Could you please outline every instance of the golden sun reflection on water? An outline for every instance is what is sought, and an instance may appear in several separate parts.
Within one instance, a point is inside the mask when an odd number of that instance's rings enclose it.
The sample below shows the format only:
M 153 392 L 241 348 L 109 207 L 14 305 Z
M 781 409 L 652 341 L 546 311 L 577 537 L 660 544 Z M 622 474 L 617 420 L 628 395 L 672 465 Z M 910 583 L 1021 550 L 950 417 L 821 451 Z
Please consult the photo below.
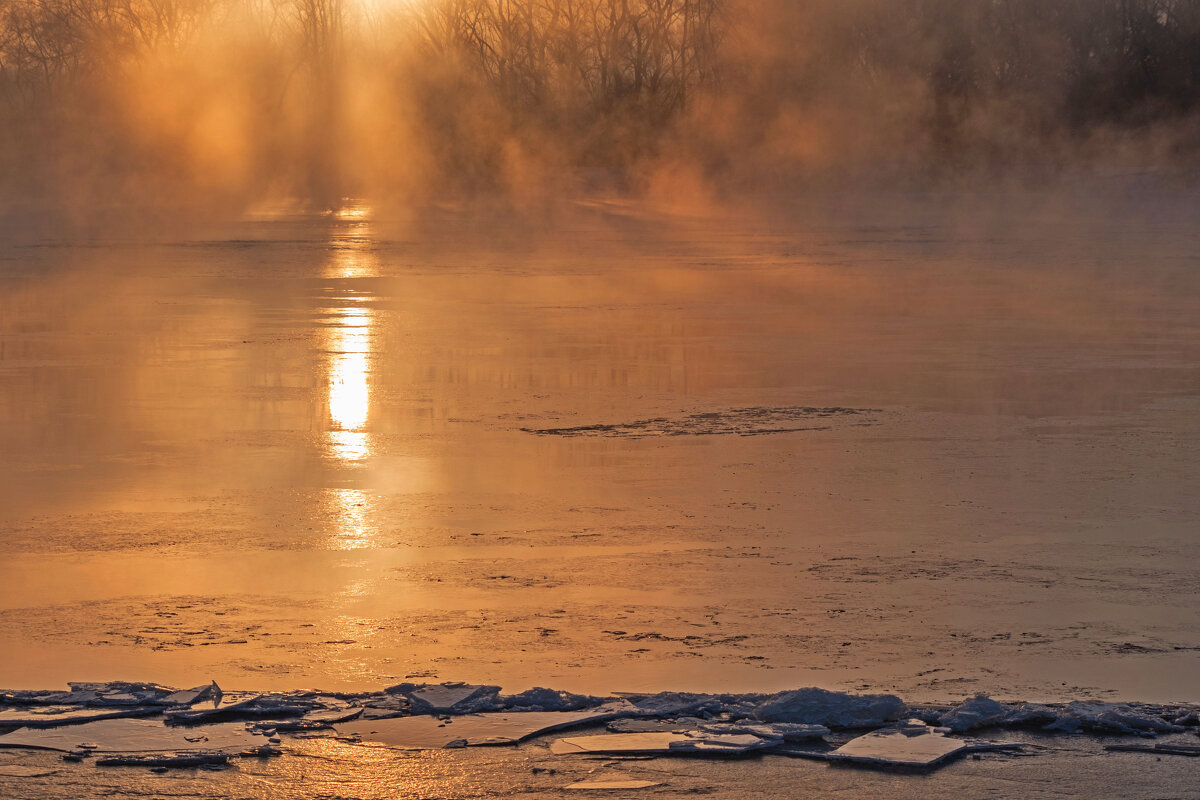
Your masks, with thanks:
M 370 366 L 372 327 L 372 310 L 363 308 L 343 308 L 330 332 L 328 349 L 331 354 L 329 377 L 329 408 L 333 433 L 363 433 L 361 444 L 365 450 L 366 442 L 364 428 L 368 420 L 370 401 Z M 366 455 L 342 452 L 340 457 L 346 460 L 356 460 Z M 348 445 L 354 439 L 343 437 L 343 442 L 335 442 L 335 447 Z
M 375 509 L 373 498 L 365 492 L 357 489 L 333 489 L 328 492 L 329 510 L 335 515 L 336 524 L 329 543 L 334 550 L 358 550 L 373 546 L 378 530 L 374 523 Z
M 345 288 L 336 293 L 335 300 L 338 304 L 327 308 L 329 314 L 324 349 L 328 356 L 327 374 L 328 429 L 325 436 L 327 455 L 337 464 L 356 466 L 368 460 L 372 454 L 371 434 L 369 430 L 372 384 L 372 367 L 376 312 L 369 306 L 370 297 Z M 329 491 L 329 510 L 337 522 L 331 543 L 336 549 L 359 549 L 372 546 L 376 529 L 373 523 L 374 509 L 371 497 L 360 489 L 338 488 Z M 345 280 L 378 275 L 378 263 L 372 247 L 371 229 L 365 212 L 349 216 L 355 221 L 331 240 L 331 255 L 324 277 Z

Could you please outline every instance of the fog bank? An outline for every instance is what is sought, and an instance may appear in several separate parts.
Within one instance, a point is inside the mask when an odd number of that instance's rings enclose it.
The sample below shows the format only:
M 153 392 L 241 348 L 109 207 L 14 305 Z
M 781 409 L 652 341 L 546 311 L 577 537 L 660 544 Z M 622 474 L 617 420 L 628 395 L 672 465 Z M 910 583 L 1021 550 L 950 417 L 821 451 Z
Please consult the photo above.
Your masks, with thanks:
M 761 192 L 786 193 L 851 186 L 921 189 L 1036 185 L 1088 177 L 1152 172 L 1171 182 L 1190 182 L 1197 166 L 1200 95 L 1200 0 L 767 0 L 3 0 L 0 20 L 0 209 L 52 208 L 85 220 L 115 209 L 221 214 L 280 197 L 312 209 L 337 208 L 345 196 L 366 196 L 397 207 L 467 201 L 538 210 L 564 197 L 619 196 L 697 202 Z

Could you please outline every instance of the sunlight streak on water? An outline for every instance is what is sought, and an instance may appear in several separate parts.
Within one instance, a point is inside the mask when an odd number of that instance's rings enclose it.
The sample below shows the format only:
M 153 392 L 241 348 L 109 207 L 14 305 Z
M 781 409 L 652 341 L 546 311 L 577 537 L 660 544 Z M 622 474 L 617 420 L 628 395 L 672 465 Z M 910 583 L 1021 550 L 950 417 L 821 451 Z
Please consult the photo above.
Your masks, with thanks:
M 368 419 L 370 402 L 370 365 L 373 311 L 362 308 L 345 308 L 342 312 L 330 334 L 329 350 L 332 355 L 329 383 L 329 410 L 334 433 L 362 433 Z M 343 460 L 356 460 L 366 455 L 367 445 L 365 434 L 360 442 L 352 444 L 335 436 L 332 443 L 335 450 Z
M 363 463 L 372 456 L 371 435 L 368 426 L 371 410 L 373 345 L 375 333 L 375 311 L 367 305 L 372 297 L 349 290 L 338 293 L 332 312 L 324 350 L 329 354 L 328 377 L 329 428 L 326 434 L 327 451 L 334 461 L 349 466 Z M 332 254 L 324 276 L 329 278 L 350 279 L 371 277 L 378 274 L 377 257 L 373 254 L 370 224 L 366 219 L 366 208 L 349 216 L 355 221 L 349 229 L 336 234 L 331 242 Z M 376 529 L 373 523 L 374 510 L 370 496 L 357 488 L 331 490 L 329 508 L 338 522 L 331 543 L 337 549 L 359 549 L 373 546 Z
M 358 550 L 373 546 L 378 531 L 373 521 L 375 516 L 374 502 L 370 495 L 358 489 L 333 489 L 328 494 L 328 509 L 335 515 L 337 522 L 335 532 L 331 535 L 330 544 L 335 550 Z

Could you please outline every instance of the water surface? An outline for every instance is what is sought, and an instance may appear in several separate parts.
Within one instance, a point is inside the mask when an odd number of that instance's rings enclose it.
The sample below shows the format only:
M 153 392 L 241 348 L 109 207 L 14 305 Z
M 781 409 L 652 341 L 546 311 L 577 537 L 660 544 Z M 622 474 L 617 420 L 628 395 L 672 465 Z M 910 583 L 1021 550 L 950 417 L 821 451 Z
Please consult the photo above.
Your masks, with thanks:
M 1109 694 L 1146 700 L 1194 699 L 1200 632 L 1195 620 L 1200 476 L 1200 233 L 1187 209 L 1067 214 L 1020 208 L 1003 214 L 921 203 L 777 217 L 675 216 L 612 206 L 550 228 L 448 216 L 407 223 L 362 205 L 336 216 L 260 215 L 210 231 L 148 241 L 11 238 L 0 254 L 0 648 L 0 686 L 45 688 L 71 680 L 133 679 L 270 688 L 376 688 L 408 677 L 600 691 L 647 689 L 768 690 L 804 685 L 897 691 L 910 700 L 954 698 L 977 691 L 1038 700 Z

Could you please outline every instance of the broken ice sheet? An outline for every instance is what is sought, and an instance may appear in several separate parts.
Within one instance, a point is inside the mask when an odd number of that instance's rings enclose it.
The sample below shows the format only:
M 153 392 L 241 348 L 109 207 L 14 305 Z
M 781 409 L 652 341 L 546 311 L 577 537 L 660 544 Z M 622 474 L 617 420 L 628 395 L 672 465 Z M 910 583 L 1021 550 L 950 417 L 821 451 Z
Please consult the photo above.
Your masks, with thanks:
M 628 706 L 622 704 L 583 711 L 565 712 L 533 712 L 489 713 L 459 716 L 444 721 L 436 717 L 424 715 L 371 720 L 360 720 L 336 726 L 338 733 L 356 735 L 364 740 L 402 749 L 441 749 L 461 741 L 468 746 L 512 744 L 552 730 L 605 721 L 630 711 Z
M 875 766 L 916 769 L 931 768 L 951 756 L 971 749 L 972 742 L 960 739 L 952 739 L 917 720 L 911 720 L 893 728 L 875 731 L 856 738 L 825 756 L 829 760 Z
M 0 736 L 0 747 L 58 750 L 68 752 L 82 749 L 110 753 L 201 751 L 239 752 L 262 746 L 268 742 L 262 736 L 254 735 L 242 723 L 228 723 L 183 727 L 166 726 L 161 720 L 129 719 L 112 719 L 58 729 L 24 729 Z
M 1085 701 L 1077 701 L 1069 704 L 1056 721 L 1047 726 L 1045 730 L 1060 730 L 1066 732 L 1074 732 L 1083 729 L 1104 733 L 1129 733 L 1134 732 L 1175 733 L 1183 731 L 1183 727 L 1164 720 L 1156 714 L 1132 705 Z
M 901 698 L 888 694 L 854 695 L 811 687 L 779 693 L 770 697 L 754 709 L 754 716 L 763 722 L 784 723 L 818 724 L 831 728 L 858 728 L 877 727 L 900 718 L 906 707 Z
M 640 718 L 622 718 L 609 723 L 606 727 L 609 732 L 614 733 L 683 733 L 694 730 L 698 730 L 709 721 L 696 717 L 681 717 L 667 720 Z
M 1090 701 L 1075 701 L 1063 708 L 1031 703 L 1008 704 L 996 701 L 982 693 L 941 714 L 940 723 L 956 733 L 986 727 L 1040 727 L 1046 731 L 1075 732 L 1088 730 L 1100 733 L 1122 734 L 1143 732 L 1154 733 L 1177 733 L 1185 730 L 1182 726 L 1163 717 L 1164 711 L 1161 707 L 1151 707 Z
M 20 765 L 0 765 L 0 777 L 33 778 L 50 776 L 56 774 L 58 770 L 43 767 Z
M 349 721 L 357 718 L 362 715 L 364 709 L 360 707 L 331 708 L 307 712 L 303 716 L 277 720 L 261 721 L 256 723 L 254 727 L 261 729 L 272 728 L 278 731 L 304 731 L 330 727 L 336 723 Z
M 229 754 L 205 751 L 192 753 L 147 754 L 120 754 L 96 759 L 96 766 L 109 767 L 132 766 L 136 767 L 185 768 L 228 764 Z
M 387 689 L 390 694 L 401 694 L 409 700 L 414 714 L 451 713 L 469 713 L 494 710 L 499 706 L 497 698 L 500 690 L 499 686 L 474 685 L 462 683 L 446 683 L 434 685 L 403 684 Z
M 190 706 L 200 701 L 211 698 L 220 701 L 222 693 L 215 681 L 210 684 L 174 692 L 161 698 L 161 702 L 173 705 Z
M 781 739 L 788 742 L 807 742 L 821 740 L 831 732 L 826 726 L 797 723 L 762 723 L 751 720 L 728 721 L 720 720 L 709 720 L 693 717 L 681 717 L 673 720 L 660 720 L 639 718 L 614 720 L 606 728 L 613 733 L 645 733 L 654 732 L 685 733 L 689 731 L 701 731 L 712 734 L 749 734 L 766 739 Z
M 286 718 L 300 717 L 312 712 L 321 710 L 322 706 L 311 698 L 285 694 L 279 695 L 244 693 L 227 693 L 215 700 L 211 708 L 204 703 L 184 709 L 165 711 L 164 716 L 172 722 L 184 724 L 211 722 L 221 719 Z
M 618 754 L 696 754 L 737 755 L 782 744 L 782 739 L 765 739 L 750 735 L 708 734 L 698 731 L 682 733 L 660 732 L 606 734 L 558 739 L 551 746 L 551 752 L 557 755 L 599 753 Z
M 745 436 L 819 430 L 827 430 L 836 419 L 851 418 L 859 425 L 874 424 L 873 414 L 877 409 L 789 406 L 785 407 L 745 407 L 689 414 L 672 418 L 660 417 L 613 424 L 593 424 L 570 427 L 544 428 L 520 428 L 524 432 L 544 436 L 634 438 L 678 436 L 740 435 Z
M 1105 750 L 1120 752 L 1135 752 L 1150 753 L 1158 755 L 1176 755 L 1192 757 L 1200 757 L 1200 746 L 1196 746 L 1174 743 L 1157 743 L 1151 746 L 1146 745 L 1114 744 L 1105 746 Z
M 662 782 L 639 779 L 624 773 L 610 772 L 596 775 L 567 785 L 563 788 L 567 790 L 633 790 L 661 786 Z
M 81 708 L 77 706 L 43 706 L 32 710 L 10 709 L 0 709 L 0 727 L 53 727 L 79 724 L 108 719 L 151 715 L 160 713 L 162 709 L 157 707 L 123 706 L 111 708 Z
M 215 696 L 210 707 L 206 705 L 194 706 L 183 709 L 171 710 L 164 712 L 166 718 L 173 721 L 186 723 L 214 718 L 231 712 L 248 711 L 260 700 L 264 698 L 263 694 L 251 693 L 238 693 L 233 692 Z

